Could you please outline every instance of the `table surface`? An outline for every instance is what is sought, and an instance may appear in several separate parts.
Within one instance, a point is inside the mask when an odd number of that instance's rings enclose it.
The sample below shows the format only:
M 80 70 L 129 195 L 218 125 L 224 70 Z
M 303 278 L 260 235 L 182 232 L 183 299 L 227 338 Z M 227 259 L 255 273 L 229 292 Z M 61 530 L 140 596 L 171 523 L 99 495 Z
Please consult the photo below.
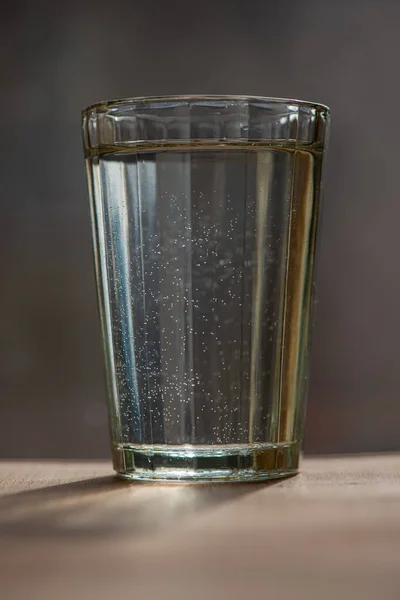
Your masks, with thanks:
M 133 598 L 202 600 L 256 598 L 324 600 L 335 599 L 400 599 L 400 455 L 371 456 L 304 459 L 298 477 L 267 484 L 149 484 L 124 482 L 114 478 L 109 462 L 0 462 L 0 598 L 10 600 L 70 600 Z

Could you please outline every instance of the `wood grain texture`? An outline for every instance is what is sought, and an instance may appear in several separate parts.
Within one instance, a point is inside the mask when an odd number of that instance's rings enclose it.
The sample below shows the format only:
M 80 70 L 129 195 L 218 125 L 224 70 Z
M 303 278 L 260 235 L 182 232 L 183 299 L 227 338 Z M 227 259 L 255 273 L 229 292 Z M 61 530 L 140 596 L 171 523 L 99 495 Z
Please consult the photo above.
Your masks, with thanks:
M 109 463 L 0 462 L 0 598 L 10 600 L 116 599 L 120 597 L 204 600 L 218 598 L 240 599 L 249 597 L 283 599 L 399 599 L 400 591 L 400 455 L 308 459 L 303 461 L 301 474 L 289 480 L 267 484 L 138 484 L 115 480 Z

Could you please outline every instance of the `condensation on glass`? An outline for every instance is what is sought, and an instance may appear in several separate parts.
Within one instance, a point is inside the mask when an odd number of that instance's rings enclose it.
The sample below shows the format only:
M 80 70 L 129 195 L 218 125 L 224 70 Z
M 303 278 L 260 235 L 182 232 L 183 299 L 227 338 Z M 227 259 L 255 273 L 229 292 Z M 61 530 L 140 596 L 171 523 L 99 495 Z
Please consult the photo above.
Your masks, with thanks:
M 112 452 L 116 471 L 123 476 L 144 479 L 171 479 L 239 481 L 278 477 L 294 473 L 298 467 L 304 420 L 314 260 L 320 196 L 321 167 L 329 116 L 326 106 L 301 101 L 251 97 L 189 96 L 127 99 L 94 105 L 83 112 L 83 131 L 91 205 L 95 263 L 105 360 Z

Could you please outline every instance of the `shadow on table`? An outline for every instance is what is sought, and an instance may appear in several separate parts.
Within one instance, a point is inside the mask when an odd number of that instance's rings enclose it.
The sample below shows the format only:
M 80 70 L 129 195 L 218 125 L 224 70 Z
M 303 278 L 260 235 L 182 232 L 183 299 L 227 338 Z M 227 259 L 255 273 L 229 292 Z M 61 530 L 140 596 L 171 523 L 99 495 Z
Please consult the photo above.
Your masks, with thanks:
M 53 486 L 25 492 L 20 492 L 0 498 L 0 536 L 17 538 L 36 537 L 44 538 L 49 537 L 78 537 L 118 535 L 143 535 L 156 534 L 160 531 L 179 527 L 181 522 L 197 518 L 200 513 L 212 510 L 224 504 L 232 503 L 249 494 L 253 494 L 266 486 L 277 485 L 279 481 L 249 484 L 149 484 L 128 482 L 109 476 Z

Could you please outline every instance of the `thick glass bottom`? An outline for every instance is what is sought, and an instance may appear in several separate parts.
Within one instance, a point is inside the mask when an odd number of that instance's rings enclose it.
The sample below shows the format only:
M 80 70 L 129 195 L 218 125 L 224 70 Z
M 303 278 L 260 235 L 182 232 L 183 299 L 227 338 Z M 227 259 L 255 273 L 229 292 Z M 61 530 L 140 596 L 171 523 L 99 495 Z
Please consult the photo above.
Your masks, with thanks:
M 210 446 L 190 445 L 132 445 L 126 444 L 114 446 L 113 451 L 114 468 L 119 476 L 133 480 L 162 481 L 192 481 L 230 482 L 258 481 L 286 477 L 294 474 L 298 471 L 299 457 L 299 442 L 275 444 L 250 444 Z

